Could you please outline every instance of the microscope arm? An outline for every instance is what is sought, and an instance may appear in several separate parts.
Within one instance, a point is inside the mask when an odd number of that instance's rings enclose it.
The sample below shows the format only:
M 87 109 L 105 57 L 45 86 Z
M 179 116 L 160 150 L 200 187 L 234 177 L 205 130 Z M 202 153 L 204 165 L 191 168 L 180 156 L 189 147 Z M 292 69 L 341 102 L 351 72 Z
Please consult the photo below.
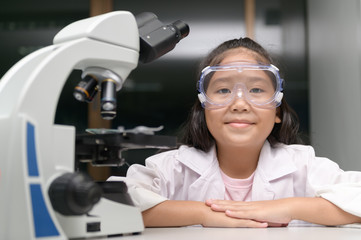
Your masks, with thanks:
M 55 125 L 54 119 L 59 97 L 65 83 L 73 69 L 78 69 L 88 74 L 97 73 L 96 78 L 103 74 L 117 78 L 116 84 L 121 85 L 138 63 L 138 60 L 145 62 L 154 60 L 173 48 L 177 42 L 188 34 L 190 28 L 179 20 L 172 25 L 163 25 L 154 14 L 145 14 L 136 19 L 130 12 L 118 11 L 79 21 L 72 24 L 60 31 L 54 40 L 54 45 L 41 49 L 27 56 L 12 67 L 0 81 L 0 196 L 3 196 L 0 206 L 0 239 L 56 239 L 79 238 L 141 232 L 144 228 L 140 212 L 136 207 L 113 202 L 102 197 L 92 210 L 73 212 L 69 215 L 59 212 L 52 206 L 53 200 L 49 198 L 48 192 L 53 189 L 57 191 L 62 184 L 58 184 L 64 176 L 74 172 L 75 134 L 75 127 Z M 90 192 L 84 192 L 81 185 L 76 202 Z M 65 189 L 63 196 L 72 197 L 73 191 Z
M 1 171 L 0 188 L 1 196 L 8 196 L 2 200 L 0 222 L 0 239 L 26 239 L 30 236 L 35 239 L 39 236 L 64 236 L 62 229 L 56 220 L 55 213 L 51 210 L 51 205 L 47 196 L 47 190 L 52 180 L 61 174 L 74 168 L 74 157 L 75 127 L 54 125 L 54 117 L 59 96 L 68 77 L 73 69 L 82 69 L 95 66 L 110 69 L 125 78 L 137 66 L 139 54 L 134 48 L 128 48 L 86 37 L 82 37 L 47 47 L 27 56 L 12 68 L 0 81 L 0 128 L 1 132 L 0 143 L 0 167 Z M 122 26 L 123 35 L 136 34 L 133 38 L 139 38 L 135 18 L 128 12 L 117 12 L 121 15 L 125 14 L 130 21 L 114 22 L 113 27 Z M 46 221 L 50 226 L 41 228 L 44 215 L 40 221 L 36 221 L 38 214 L 34 210 L 47 212 Z M 29 204 L 40 197 L 42 205 L 32 209 Z M 126 33 L 128 28 L 134 29 L 130 33 Z M 31 191 L 36 186 L 36 192 Z M 49 229 L 56 229 L 49 233 Z M 112 34 L 109 28 L 108 34 Z M 36 193 L 36 199 L 32 193 Z M 21 232 L 18 227 L 22 226 Z

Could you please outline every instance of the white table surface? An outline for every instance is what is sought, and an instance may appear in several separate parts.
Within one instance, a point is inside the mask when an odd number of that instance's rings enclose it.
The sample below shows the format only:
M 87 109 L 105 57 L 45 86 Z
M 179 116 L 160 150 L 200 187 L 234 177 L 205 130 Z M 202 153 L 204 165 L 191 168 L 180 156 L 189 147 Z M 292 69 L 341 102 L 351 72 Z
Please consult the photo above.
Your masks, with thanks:
M 135 240 L 191 240 L 195 239 L 216 240 L 243 239 L 241 240 L 281 240 L 285 239 L 298 240 L 361 240 L 361 229 L 359 228 L 320 227 L 296 227 L 274 228 L 257 229 L 253 228 L 214 228 L 192 227 L 183 227 L 179 228 L 146 228 L 142 233 L 138 235 L 115 237 L 110 239 Z

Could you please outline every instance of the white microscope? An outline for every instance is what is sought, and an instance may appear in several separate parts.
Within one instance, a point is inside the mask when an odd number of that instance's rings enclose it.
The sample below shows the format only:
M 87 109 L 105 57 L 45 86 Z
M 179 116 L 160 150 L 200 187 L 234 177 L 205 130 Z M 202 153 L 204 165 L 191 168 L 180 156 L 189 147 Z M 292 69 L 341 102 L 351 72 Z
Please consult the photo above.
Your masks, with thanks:
M 74 171 L 76 131 L 74 126 L 55 125 L 54 120 L 56 108 L 61 91 L 72 69 L 79 69 L 83 71 L 82 79 L 75 91 L 74 96 L 80 101 L 91 101 L 96 91 L 101 92 L 101 106 L 102 116 L 107 119 L 114 118 L 116 106 L 115 91 L 119 90 L 127 77 L 140 61 L 144 63 L 151 61 L 173 49 L 177 43 L 189 33 L 189 26 L 180 20 L 165 26 L 153 13 L 144 13 L 135 17 L 128 11 L 116 11 L 72 23 L 59 32 L 54 39 L 54 44 L 36 51 L 22 59 L 9 70 L 0 81 L 0 239 L 58 239 L 100 237 L 126 234 L 141 233 L 144 228 L 140 211 L 127 200 L 127 192 L 123 182 L 103 186 L 95 183 L 84 175 Z M 117 202 L 117 197 L 105 196 L 113 189 L 120 189 L 123 200 Z M 98 139 L 89 139 L 98 143 Z

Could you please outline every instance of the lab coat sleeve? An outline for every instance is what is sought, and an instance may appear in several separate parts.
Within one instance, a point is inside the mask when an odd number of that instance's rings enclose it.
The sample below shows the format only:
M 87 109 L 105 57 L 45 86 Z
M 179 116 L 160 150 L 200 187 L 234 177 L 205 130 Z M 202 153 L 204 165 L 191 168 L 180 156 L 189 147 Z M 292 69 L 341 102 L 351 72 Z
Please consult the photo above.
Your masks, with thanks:
M 135 206 L 139 207 L 140 211 L 144 211 L 164 201 L 168 199 L 150 190 L 146 187 L 144 183 L 135 180 L 130 178 L 112 176 L 107 180 L 110 181 L 124 181 L 126 184 L 128 188 L 128 192 Z
M 350 183 L 341 183 L 330 186 L 327 186 L 320 189 L 316 192 L 316 195 L 326 199 L 342 209 L 347 212 L 357 216 L 361 218 L 361 194 L 360 190 L 361 188 L 361 184 L 357 183 L 354 184 Z
M 128 170 L 125 178 L 123 178 L 127 185 L 129 193 L 134 203 L 143 211 L 144 211 L 162 202 L 171 198 L 169 192 L 174 192 L 175 186 L 169 179 L 174 178 L 174 173 L 177 169 L 181 168 L 176 160 L 177 150 L 161 153 L 150 157 L 145 161 L 145 165 L 135 164 L 131 165 Z
M 353 171 L 344 171 L 334 162 L 326 158 L 315 157 L 311 159 L 310 157 L 308 179 L 310 184 L 314 190 L 316 196 L 326 199 L 345 211 L 354 215 L 361 217 L 361 172 Z M 314 155 L 313 148 L 312 150 L 312 155 Z

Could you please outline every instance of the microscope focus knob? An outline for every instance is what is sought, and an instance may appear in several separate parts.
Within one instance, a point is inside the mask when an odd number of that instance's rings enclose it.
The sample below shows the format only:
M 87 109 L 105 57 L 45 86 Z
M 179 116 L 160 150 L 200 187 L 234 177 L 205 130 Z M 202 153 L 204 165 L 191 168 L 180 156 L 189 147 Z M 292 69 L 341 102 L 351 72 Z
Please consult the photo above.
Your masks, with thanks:
M 92 208 L 100 199 L 102 195 L 102 191 L 98 184 L 94 183 L 87 175 L 80 173 L 66 173 L 55 179 L 51 184 L 49 188 L 48 192 L 53 208 L 58 212 L 64 215 L 80 215 L 88 213 Z

